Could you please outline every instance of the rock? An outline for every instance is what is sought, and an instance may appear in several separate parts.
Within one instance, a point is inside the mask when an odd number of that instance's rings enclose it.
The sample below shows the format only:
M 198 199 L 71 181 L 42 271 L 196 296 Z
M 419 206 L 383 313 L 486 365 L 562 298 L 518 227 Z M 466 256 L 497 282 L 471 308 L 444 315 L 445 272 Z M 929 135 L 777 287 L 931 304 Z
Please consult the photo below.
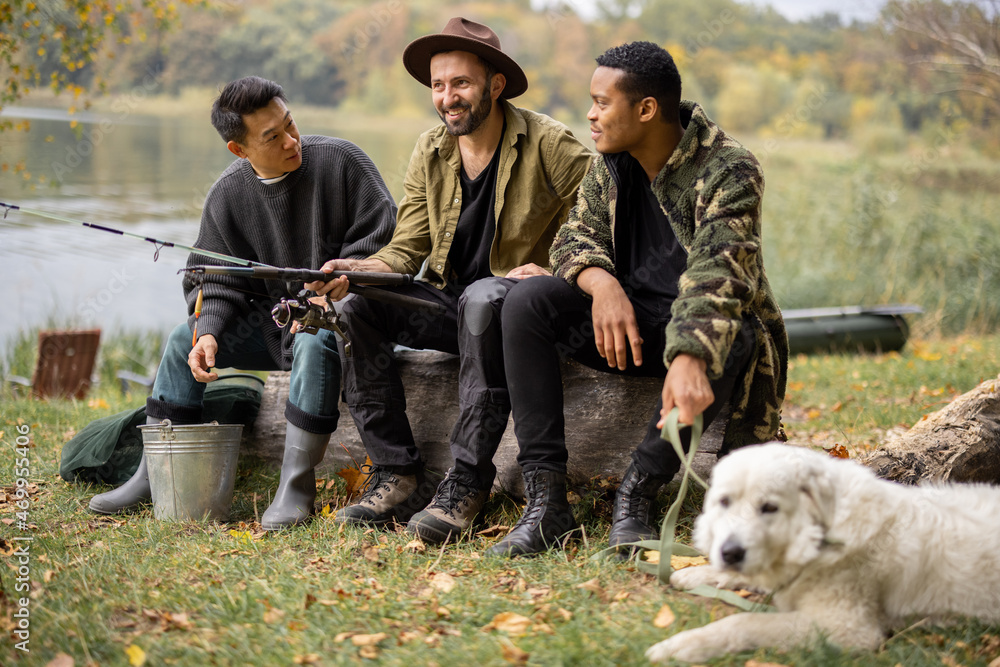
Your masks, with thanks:
M 974 389 L 956 398 L 944 408 L 925 416 L 907 431 L 890 431 L 883 446 L 861 458 L 861 462 L 874 469 L 878 476 L 910 485 L 925 480 L 939 481 L 1000 483 L 1000 377 L 984 382 Z
M 630 454 L 641 439 L 662 387 L 662 381 L 654 378 L 632 378 L 596 371 L 572 361 L 563 363 L 564 409 L 569 454 L 568 473 L 571 484 L 581 484 L 598 475 L 620 478 L 628 464 Z M 408 415 L 415 440 L 430 471 L 443 475 L 453 462 L 448 440 L 458 414 L 457 396 L 458 356 L 432 351 L 398 350 L 397 355 L 401 375 L 407 395 Z M 250 452 L 276 466 L 280 466 L 285 432 L 284 408 L 288 393 L 289 373 L 271 373 L 266 383 L 259 415 L 245 442 Z M 346 406 L 342 405 L 340 421 L 320 470 L 327 474 L 365 461 L 365 451 L 357 430 Z M 518 450 L 511 419 L 494 459 L 499 470 L 494 489 L 503 489 L 516 496 L 522 495 L 522 477 L 516 458 Z M 715 461 L 726 419 L 724 413 L 704 434 L 695 462 L 695 471 L 706 477 Z

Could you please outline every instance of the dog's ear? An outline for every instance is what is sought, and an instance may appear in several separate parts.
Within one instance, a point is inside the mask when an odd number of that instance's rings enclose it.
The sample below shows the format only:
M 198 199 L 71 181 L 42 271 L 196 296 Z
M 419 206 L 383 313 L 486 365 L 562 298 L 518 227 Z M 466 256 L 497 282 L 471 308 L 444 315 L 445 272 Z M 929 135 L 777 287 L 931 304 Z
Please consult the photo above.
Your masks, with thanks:
M 833 480 L 828 470 L 823 466 L 810 462 L 805 467 L 805 471 L 801 478 L 799 490 L 803 498 L 807 510 L 816 523 L 822 528 L 825 535 L 832 528 L 836 506 L 836 497 Z

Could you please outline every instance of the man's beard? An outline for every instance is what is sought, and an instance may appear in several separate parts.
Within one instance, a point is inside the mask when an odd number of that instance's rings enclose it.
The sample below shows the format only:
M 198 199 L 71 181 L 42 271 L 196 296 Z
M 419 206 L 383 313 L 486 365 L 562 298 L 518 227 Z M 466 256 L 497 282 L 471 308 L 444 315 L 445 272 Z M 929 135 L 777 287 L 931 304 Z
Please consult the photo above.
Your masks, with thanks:
M 454 124 L 450 123 L 445 113 L 438 112 L 444 122 L 447 130 L 453 136 L 463 136 L 473 133 L 486 121 L 492 110 L 492 101 L 489 87 L 484 87 L 483 94 L 478 102 L 474 107 L 466 103 L 455 104 L 443 110 L 446 111 L 460 109 L 471 109 L 470 113 L 462 120 Z

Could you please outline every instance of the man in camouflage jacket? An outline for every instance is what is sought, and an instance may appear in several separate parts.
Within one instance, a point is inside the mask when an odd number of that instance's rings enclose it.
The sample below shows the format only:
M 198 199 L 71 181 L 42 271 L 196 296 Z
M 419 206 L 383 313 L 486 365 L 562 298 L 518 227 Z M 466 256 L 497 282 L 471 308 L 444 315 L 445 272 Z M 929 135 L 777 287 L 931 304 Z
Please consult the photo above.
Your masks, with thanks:
M 528 504 L 520 522 L 491 552 L 502 556 L 539 552 L 554 544 L 576 526 L 565 496 L 566 453 L 558 357 L 564 354 L 595 368 L 631 375 L 664 377 L 663 391 L 642 443 L 637 447 L 617 493 L 610 542 L 615 546 L 657 537 L 649 506 L 660 487 L 678 471 L 680 463 L 671 446 L 658 437 L 667 413 L 677 406 L 682 424 L 702 413 L 707 426 L 727 403 L 732 407 L 721 451 L 778 437 L 787 365 L 787 339 L 782 318 L 765 275 L 761 247 L 762 170 L 753 155 L 709 120 L 698 104 L 680 101 L 680 77 L 669 53 L 652 43 L 638 42 L 610 49 L 600 57 L 591 85 L 591 131 L 600 155 L 582 182 L 575 208 L 557 235 L 550 252 L 554 276 L 529 278 L 510 290 L 503 314 L 504 356 Z

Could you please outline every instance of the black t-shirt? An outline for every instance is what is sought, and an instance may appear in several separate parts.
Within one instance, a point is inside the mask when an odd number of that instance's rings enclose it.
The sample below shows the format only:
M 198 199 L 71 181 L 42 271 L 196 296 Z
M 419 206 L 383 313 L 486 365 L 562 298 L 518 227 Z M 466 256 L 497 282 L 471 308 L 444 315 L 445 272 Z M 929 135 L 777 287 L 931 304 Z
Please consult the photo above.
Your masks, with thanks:
M 488 166 L 473 180 L 468 177 L 463 166 L 460 175 L 462 194 L 462 208 L 456 227 L 454 239 L 448 255 L 451 268 L 455 275 L 455 283 L 462 288 L 480 279 L 493 275 L 490 266 L 490 253 L 496 229 L 495 210 L 496 187 L 503 132 L 494 154 Z
M 637 318 L 656 322 L 669 321 L 671 307 L 678 294 L 678 282 L 687 265 L 687 253 L 677 239 L 651 187 L 648 177 L 637 160 L 626 155 L 627 166 L 623 171 L 619 191 L 624 207 L 617 210 L 622 213 L 615 227 L 616 265 L 619 280 L 633 304 Z

